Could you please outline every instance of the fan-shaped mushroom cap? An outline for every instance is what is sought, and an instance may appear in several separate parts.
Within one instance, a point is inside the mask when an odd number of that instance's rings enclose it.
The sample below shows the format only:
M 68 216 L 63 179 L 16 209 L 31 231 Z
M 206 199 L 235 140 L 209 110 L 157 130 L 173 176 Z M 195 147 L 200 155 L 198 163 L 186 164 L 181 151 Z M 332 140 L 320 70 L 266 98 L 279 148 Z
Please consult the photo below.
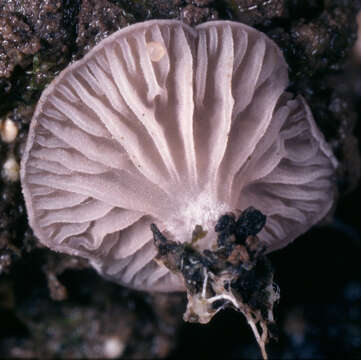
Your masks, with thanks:
M 174 240 L 190 242 L 194 226 L 201 225 L 208 234 L 197 242 L 198 248 L 209 248 L 215 243 L 214 224 L 224 212 L 253 206 L 268 216 L 266 226 L 259 235 L 271 251 L 284 246 L 325 216 L 333 201 L 332 178 L 336 161 L 316 126 L 309 110 L 302 98 L 293 99 L 284 91 L 288 83 L 287 66 L 278 47 L 262 33 L 242 24 L 224 21 L 205 23 L 193 29 L 180 22 L 159 20 L 137 24 L 121 30 L 104 40 L 82 59 L 66 68 L 43 93 L 32 121 L 21 170 L 22 185 L 31 226 L 42 243 L 55 250 L 88 258 L 101 274 L 122 284 L 139 289 L 169 291 L 184 289 L 181 281 L 166 268 L 157 264 L 153 259 L 156 253 L 149 224 L 154 222 Z

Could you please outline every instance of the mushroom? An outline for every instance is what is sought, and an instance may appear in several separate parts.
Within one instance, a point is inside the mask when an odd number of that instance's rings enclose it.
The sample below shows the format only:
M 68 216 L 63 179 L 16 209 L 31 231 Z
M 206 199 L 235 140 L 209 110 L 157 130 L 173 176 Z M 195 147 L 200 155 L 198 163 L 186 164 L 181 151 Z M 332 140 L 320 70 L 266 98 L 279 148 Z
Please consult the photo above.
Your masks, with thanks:
M 170 238 L 178 242 L 191 242 L 195 230 L 198 235 L 193 245 L 199 249 L 209 249 L 216 244 L 215 224 L 223 214 L 252 206 L 267 216 L 266 225 L 258 235 L 270 252 L 282 248 L 323 218 L 333 204 L 336 160 L 315 123 L 309 108 L 301 96 L 295 97 L 285 91 L 288 84 L 288 68 L 279 48 L 264 34 L 243 24 L 226 21 L 214 21 L 192 28 L 175 20 L 155 20 L 136 24 L 118 31 L 101 42 L 82 59 L 68 66 L 43 92 L 32 120 L 27 143 L 21 165 L 21 179 L 30 225 L 41 242 L 53 250 L 88 258 L 97 271 L 105 277 L 132 288 L 153 291 L 169 291 L 184 290 L 184 284 L 176 275 L 153 259 L 157 253 L 149 225 L 153 223 Z

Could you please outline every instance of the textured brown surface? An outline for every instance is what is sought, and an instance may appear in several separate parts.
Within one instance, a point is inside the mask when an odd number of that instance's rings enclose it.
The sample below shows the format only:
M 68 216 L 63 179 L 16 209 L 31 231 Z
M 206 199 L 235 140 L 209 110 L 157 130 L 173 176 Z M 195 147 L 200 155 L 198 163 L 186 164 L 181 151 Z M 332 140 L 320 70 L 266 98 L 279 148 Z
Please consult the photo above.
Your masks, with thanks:
M 5 17 L 0 17 L 0 30 L 1 38 L 0 40 L 2 45 L 0 50 L 1 54 L 0 71 L 0 77 L 9 78 L 14 70 L 15 66 L 27 67 L 32 61 L 32 56 L 38 52 L 40 48 L 40 40 L 32 34 L 29 26 L 21 20 L 19 16 L 14 16 L 11 20 Z
M 102 1 L 92 0 L 83 0 L 78 17 L 76 44 L 78 50 L 75 57 L 81 57 L 91 49 L 95 45 L 115 31 L 128 25 L 135 22 L 134 17 L 121 8 L 106 0 Z

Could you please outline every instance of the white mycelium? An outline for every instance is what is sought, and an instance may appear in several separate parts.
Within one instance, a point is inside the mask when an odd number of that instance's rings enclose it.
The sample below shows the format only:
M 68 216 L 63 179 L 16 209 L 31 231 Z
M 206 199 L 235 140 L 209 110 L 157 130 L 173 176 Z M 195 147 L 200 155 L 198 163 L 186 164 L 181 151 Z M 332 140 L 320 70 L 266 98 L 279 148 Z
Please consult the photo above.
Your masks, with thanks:
M 15 182 L 19 180 L 20 174 L 19 175 L 20 168 L 19 164 L 16 159 L 13 155 L 9 155 L 9 156 L 5 161 L 3 165 L 2 174 L 6 181 Z
M 1 140 L 6 143 L 12 143 L 16 138 L 18 134 L 18 130 L 17 126 L 14 121 L 10 120 L 12 119 L 7 118 L 0 123 L 0 130 Z
M 325 216 L 333 201 L 332 178 L 336 162 L 318 129 L 305 102 L 284 92 L 288 83 L 287 66 L 278 47 L 262 33 L 243 24 L 221 21 L 202 24 L 194 29 L 179 22 L 158 20 L 137 24 L 121 30 L 104 40 L 82 59 L 66 68 L 43 93 L 32 121 L 26 150 L 22 160 L 21 178 L 30 223 L 40 241 L 54 250 L 86 257 L 103 276 L 134 288 L 149 290 L 170 291 L 183 289 L 182 281 L 153 260 L 156 253 L 149 226 L 153 222 L 171 238 L 182 242 L 191 241 L 193 228 L 199 224 L 206 235 L 195 243 L 200 249 L 211 248 L 216 239 L 214 225 L 221 214 L 253 206 L 268 216 L 266 226 L 259 235 L 271 251 L 283 247 Z

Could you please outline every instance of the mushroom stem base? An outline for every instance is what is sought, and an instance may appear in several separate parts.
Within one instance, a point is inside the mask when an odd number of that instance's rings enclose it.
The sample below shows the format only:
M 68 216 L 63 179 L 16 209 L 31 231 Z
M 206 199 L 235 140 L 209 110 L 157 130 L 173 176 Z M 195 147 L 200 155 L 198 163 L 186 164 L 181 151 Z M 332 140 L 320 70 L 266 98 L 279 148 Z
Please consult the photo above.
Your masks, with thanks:
M 253 332 L 261 351 L 263 359 L 267 359 L 266 344 L 273 335 L 270 330 L 274 325 L 273 309 L 274 305 L 279 299 L 279 290 L 273 281 L 273 270 L 269 260 L 264 256 L 265 248 L 256 236 L 265 224 L 265 217 L 258 211 L 252 208 L 248 208 L 236 219 L 232 213 L 221 216 L 214 230 L 218 233 L 217 243 L 218 247 L 214 251 L 208 250 L 201 252 L 188 243 L 180 243 L 167 239 L 159 230 L 155 224 L 151 225 L 155 245 L 158 250 L 157 261 L 161 263 L 183 279 L 187 293 L 188 301 L 186 311 L 183 316 L 185 321 L 207 324 L 219 310 L 230 307 L 244 315 Z

